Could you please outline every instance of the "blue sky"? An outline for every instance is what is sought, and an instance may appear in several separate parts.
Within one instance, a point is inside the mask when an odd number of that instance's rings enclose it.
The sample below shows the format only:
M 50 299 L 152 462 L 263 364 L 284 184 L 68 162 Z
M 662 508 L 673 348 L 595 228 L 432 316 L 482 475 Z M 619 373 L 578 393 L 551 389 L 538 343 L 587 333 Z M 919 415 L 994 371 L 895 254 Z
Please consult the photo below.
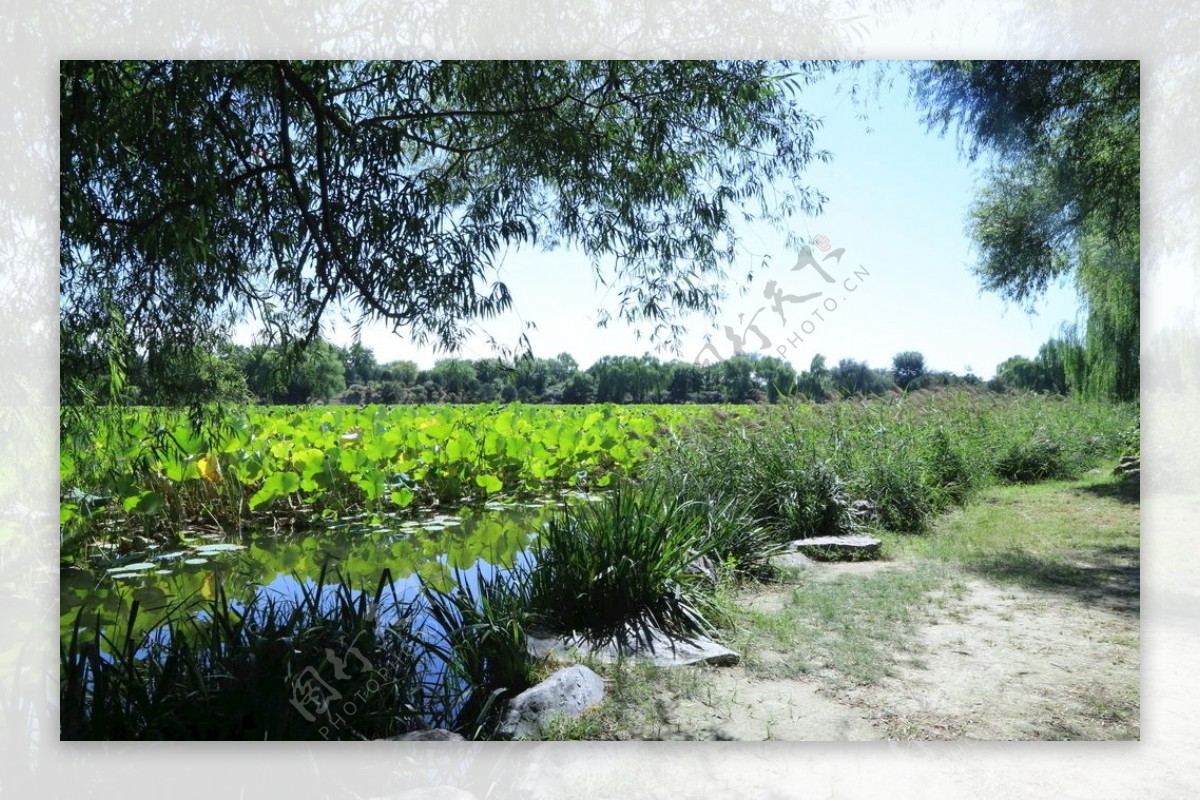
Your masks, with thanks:
M 597 287 L 588 259 L 571 251 L 516 251 L 507 253 L 499 272 L 515 298 L 512 314 L 472 325 L 476 333 L 456 356 L 475 359 L 495 355 L 487 336 L 514 346 L 525 322 L 537 324 L 528 334 L 536 356 L 570 352 L 584 368 L 603 355 L 655 353 L 662 358 L 696 358 L 708 335 L 721 358 L 733 354 L 733 345 L 723 332 L 726 325 L 744 339 L 743 350 L 781 356 L 803 370 L 818 352 L 831 364 L 842 358 L 861 359 L 877 367 L 889 366 L 894 353 L 912 349 L 924 353 L 928 367 L 991 377 L 998 363 L 1015 354 L 1030 356 L 1067 321 L 1075 319 L 1077 298 L 1071 286 L 1052 287 L 1032 315 L 981 290 L 970 270 L 976 256 L 965 234 L 966 214 L 986 165 L 961 158 L 953 136 L 926 132 L 909 97 L 908 83 L 901 77 L 863 106 L 856 106 L 845 93 L 847 80 L 865 80 L 865 75 L 847 71 L 805 91 L 798 102 L 824 121 L 815 142 L 834 156 L 829 164 L 814 163 L 801 180 L 820 189 L 829 199 L 820 216 L 795 219 L 794 232 L 804 237 L 825 236 L 829 250 L 813 249 L 818 260 L 844 247 L 842 259 L 820 262 L 836 283 L 827 285 L 814 269 L 792 270 L 799 257 L 779 233 L 755 226 L 742 230 L 747 255 L 736 263 L 726 288 L 729 297 L 714 323 L 699 317 L 685 318 L 688 330 L 681 353 L 659 351 L 615 319 L 605 329 L 596 328 L 597 308 L 617 300 Z M 380 362 L 409 358 L 426 367 L 447 354 L 417 346 L 382 327 L 366 326 L 361 336 Z M 779 294 L 801 297 L 821 290 L 822 296 L 805 302 L 781 303 L 782 316 L 763 293 L 772 279 Z M 340 345 L 350 342 L 349 325 L 334 321 L 326 335 Z M 766 272 L 757 269 L 761 254 L 772 257 Z M 737 282 L 755 267 L 754 282 L 744 286 Z M 761 336 L 745 328 L 752 319 Z

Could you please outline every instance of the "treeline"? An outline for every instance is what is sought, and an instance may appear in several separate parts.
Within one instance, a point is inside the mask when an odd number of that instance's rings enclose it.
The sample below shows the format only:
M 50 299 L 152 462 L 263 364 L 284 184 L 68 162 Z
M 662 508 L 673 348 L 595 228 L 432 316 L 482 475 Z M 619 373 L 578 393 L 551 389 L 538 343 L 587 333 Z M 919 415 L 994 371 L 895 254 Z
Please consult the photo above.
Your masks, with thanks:
M 214 400 L 290 404 L 314 403 L 385 404 L 520 402 L 531 403 L 773 403 L 787 397 L 819 402 L 858 395 L 866 396 L 936 387 L 984 384 L 976 375 L 928 370 L 922 353 L 907 351 L 896 354 L 889 368 L 874 368 L 863 361 L 845 358 L 830 366 L 823 355 L 816 355 L 805 370 L 798 371 L 789 363 L 771 356 L 741 355 L 707 365 L 650 356 L 605 356 L 584 370 L 568 352 L 549 358 L 528 357 L 516 360 L 443 358 L 427 370 L 408 360 L 379 363 L 372 350 L 358 343 L 344 349 L 319 339 L 301 353 L 262 345 L 247 347 L 225 342 L 206 357 L 192 377 L 196 396 Z M 1052 341 L 1032 360 L 1016 356 L 1001 364 L 987 387 L 995 391 L 1020 390 L 1066 393 L 1065 363 L 1070 357 L 1068 345 Z M 155 388 L 153 371 L 134 363 L 124 395 L 128 402 L 150 404 L 169 402 Z

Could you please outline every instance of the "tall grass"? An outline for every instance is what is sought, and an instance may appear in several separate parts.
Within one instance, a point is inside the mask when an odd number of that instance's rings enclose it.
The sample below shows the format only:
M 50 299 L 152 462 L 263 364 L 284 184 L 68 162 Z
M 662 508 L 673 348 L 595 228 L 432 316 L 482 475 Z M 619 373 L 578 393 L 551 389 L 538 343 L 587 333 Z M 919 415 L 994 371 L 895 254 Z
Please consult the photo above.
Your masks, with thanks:
M 628 624 L 638 628 L 653 626 L 669 632 L 690 633 L 711 629 L 708 616 L 714 609 L 709 579 L 695 564 L 709 553 L 714 521 L 699 504 L 653 484 L 620 483 L 597 502 L 570 508 L 550 523 L 534 554 L 536 564 L 531 573 L 529 600 L 544 626 L 561 633 L 579 632 L 598 639 L 624 636 Z
M 483 583 L 478 596 L 461 588 L 446 596 L 426 587 L 422 603 L 397 598 L 390 573 L 385 569 L 373 595 L 339 583 L 327 584 L 324 574 L 293 603 L 259 594 L 236 606 L 219 583 L 210 601 L 181 600 L 163 610 L 162 623 L 141 634 L 134 629 L 140 606 L 134 601 L 125 621 L 107 627 L 98 618 L 89 630 L 83 612 L 76 617 L 70 639 L 61 645 L 61 739 L 277 740 L 380 739 L 430 727 L 448 727 L 471 737 L 486 737 L 494 726 L 500 697 L 525 689 L 530 669 L 521 622 L 524 603 L 510 604 L 512 584 Z
M 527 570 L 519 565 L 507 573 L 497 573 L 490 577 L 477 573 L 473 583 L 458 575 L 457 586 L 447 594 L 427 585 L 422 589 L 423 600 L 436 629 L 422 633 L 422 641 L 439 663 L 431 667 L 448 700 L 440 706 L 441 717 L 433 722 L 438 726 L 465 733 L 471 739 L 485 739 L 494 732 L 504 699 L 511 698 L 530 686 L 533 665 L 527 649 L 527 631 L 533 619 Z
M 1137 407 L 1034 396 L 1012 396 L 946 391 L 818 406 L 803 404 L 766 409 L 751 419 L 740 417 L 735 424 L 713 423 L 692 426 L 660 449 L 645 470 L 656 479 L 695 498 L 739 498 L 747 514 L 780 540 L 847 533 L 870 525 L 897 532 L 925 532 L 934 514 L 966 502 L 975 491 L 988 484 L 1077 477 L 1099 460 L 1137 444 Z

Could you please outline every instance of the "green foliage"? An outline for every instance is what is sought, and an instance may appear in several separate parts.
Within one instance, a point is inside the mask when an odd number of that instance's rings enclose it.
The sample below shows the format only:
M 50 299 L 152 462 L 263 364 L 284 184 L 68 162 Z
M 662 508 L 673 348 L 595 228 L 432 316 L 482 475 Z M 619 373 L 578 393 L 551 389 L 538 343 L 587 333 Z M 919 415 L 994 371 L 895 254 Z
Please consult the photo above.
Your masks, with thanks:
M 1140 73 L 1137 61 L 967 61 L 937 62 L 916 68 L 917 94 L 925 108 L 928 125 L 944 130 L 956 123 L 972 157 L 988 151 L 996 156 L 987 184 L 970 212 L 970 231 L 982 254 L 976 270 L 984 287 L 1014 301 L 1030 304 L 1057 278 L 1073 274 L 1082 301 L 1083 335 L 1074 338 L 1083 350 L 1068 365 L 1067 379 L 1072 389 L 1088 397 L 1133 400 L 1139 388 L 1140 232 Z
M 530 580 L 530 601 L 548 628 L 560 632 L 576 631 L 598 640 L 624 635 L 629 623 L 637 630 L 648 625 L 683 634 L 706 631 L 710 626 L 707 616 L 714 610 L 710 586 L 692 564 L 707 551 L 708 528 L 700 504 L 655 486 L 619 483 L 596 502 L 571 508 L 550 523 L 541 541 L 533 550 L 534 567 Z
M 704 429 L 698 429 L 655 454 L 647 468 L 672 486 L 681 487 L 691 499 L 726 504 L 736 500 L 736 515 L 758 527 L 776 544 L 805 537 L 847 533 L 856 526 L 845 484 L 826 453 L 822 453 L 819 432 L 801 429 L 785 420 L 765 414 L 746 429 L 720 423 Z
M 505 699 L 515 696 L 531 685 L 533 662 L 527 650 L 527 629 L 533 618 L 527 572 L 518 566 L 510 572 L 487 578 L 477 572 L 473 586 L 459 574 L 452 590 L 447 593 L 426 585 L 423 591 L 423 599 L 440 632 L 440 636 L 423 638 L 425 645 L 438 656 L 447 672 L 440 682 L 462 699 L 453 706 L 453 717 L 441 723 L 454 730 L 466 732 L 470 739 L 484 739 L 495 730 Z
M 588 373 L 576 372 L 570 376 L 563 387 L 562 396 L 563 402 L 574 404 L 586 404 L 592 402 L 596 396 L 595 382 Z
M 985 477 L 981 474 L 980 453 L 973 458 L 968 454 L 964 445 L 956 443 L 950 432 L 942 427 L 933 430 L 926 442 L 924 453 L 924 471 L 930 485 L 936 492 L 934 504 L 936 508 L 952 505 L 963 505 L 975 489 L 984 483 Z
M 241 529 L 248 513 L 301 518 L 325 512 L 343 514 L 366 510 L 384 512 L 419 505 L 486 499 L 500 492 L 532 494 L 571 488 L 603 487 L 616 476 L 633 470 L 646 459 L 661 425 L 687 415 L 686 410 L 664 407 L 651 416 L 633 409 L 606 406 L 576 407 L 491 406 L 463 407 L 318 407 L 303 409 L 245 409 L 226 413 L 220 426 L 198 436 L 178 410 L 121 409 L 106 417 L 93 417 L 61 442 L 62 497 L 65 532 L 71 539 L 121 530 L 127 520 L 137 532 L 168 535 L 188 521 L 217 521 L 233 530 Z M 92 498 L 83 509 L 74 496 Z
M 836 367 L 829 372 L 829 381 L 831 386 L 846 396 L 883 394 L 891 389 L 893 385 L 891 377 L 886 372 L 872 369 L 864 362 L 848 359 L 841 359 Z
M 825 357 L 820 354 L 816 354 L 811 361 L 809 369 L 799 374 L 796 380 L 796 390 L 809 399 L 818 402 L 822 402 L 828 399 L 832 388 L 830 372 L 825 363 Z
M 294 343 L 273 347 L 258 345 L 250 349 L 245 357 L 245 368 L 249 389 L 264 402 L 301 404 L 316 400 L 326 401 L 346 388 L 346 368 L 342 351 L 324 340 L 318 340 L 303 348 Z
M 1043 432 L 1037 432 L 1030 438 L 1010 442 L 997 458 L 994 469 L 997 476 L 1007 481 L 1030 483 L 1049 479 L 1073 477 L 1078 470 L 1078 465 L 1072 463 L 1071 456 L 1062 443 Z
M 326 311 L 341 307 L 453 349 L 465 336 L 464 322 L 495 315 L 511 307 L 510 290 L 491 275 L 502 253 L 522 245 L 577 246 L 622 298 L 616 316 L 659 339 L 679 341 L 678 314 L 714 311 L 724 277 L 738 254 L 734 221 L 745 215 L 781 224 L 794 212 L 818 211 L 824 199 L 816 190 L 791 183 L 814 161 L 828 158 L 812 141 L 819 122 L 792 101 L 800 89 L 832 64 L 752 61 L 65 61 L 61 68 L 61 322 L 69 367 L 107 327 L 106 303 L 118 307 L 132 352 L 188 352 L 202 338 L 253 316 L 286 341 L 314 342 Z
M 905 533 L 920 533 L 926 530 L 927 524 L 934 509 L 934 500 L 931 486 L 925 480 L 917 464 L 910 462 L 880 461 L 868 464 L 864 469 L 860 479 L 863 493 L 871 499 L 878 523 L 887 530 Z
M 897 386 L 902 389 L 919 388 L 920 382 L 926 373 L 925 357 L 920 353 L 915 351 L 906 351 L 896 354 L 893 358 L 892 376 Z
M 443 359 L 436 362 L 428 377 L 437 383 L 442 389 L 458 398 L 463 398 L 477 388 L 479 383 L 474 367 L 471 362 L 460 359 Z
M 342 351 L 342 355 L 344 367 L 344 380 L 346 384 L 366 383 L 381 377 L 381 369 L 378 365 L 373 351 L 356 341 L 349 348 Z
M 952 505 L 962 505 L 980 487 L 996 481 L 1037 480 L 1077 475 L 1095 460 L 1122 450 L 1137 422 L 1137 407 L 1024 396 L 999 396 L 951 390 L 921 390 L 902 397 L 814 406 L 768 407 L 732 422 L 727 419 L 706 424 L 701 417 L 662 446 L 643 468 L 659 480 L 688 488 L 691 497 L 738 500 L 745 518 L 757 522 L 777 542 L 805 537 L 846 533 L 869 523 L 900 532 L 924 532 L 934 514 Z M 855 509 L 855 501 L 866 501 L 866 508 Z

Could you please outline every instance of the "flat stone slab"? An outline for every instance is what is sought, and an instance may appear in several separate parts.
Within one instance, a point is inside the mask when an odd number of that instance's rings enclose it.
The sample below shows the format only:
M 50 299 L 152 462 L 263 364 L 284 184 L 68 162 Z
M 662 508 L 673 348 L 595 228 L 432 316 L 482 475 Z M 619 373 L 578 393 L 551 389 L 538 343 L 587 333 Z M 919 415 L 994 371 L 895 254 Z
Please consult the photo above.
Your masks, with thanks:
M 530 654 L 536 658 L 549 658 L 556 661 L 571 661 L 578 656 L 589 655 L 606 664 L 614 663 L 622 657 L 652 662 L 656 667 L 673 667 L 700 664 L 723 666 L 736 665 L 741 659 L 737 653 L 709 639 L 699 636 L 682 637 L 668 634 L 654 627 L 636 628 L 631 626 L 621 635 L 602 641 L 590 641 L 580 635 L 527 636 L 527 646 Z
M 864 535 L 847 535 L 843 536 L 829 536 L 808 538 L 792 541 L 789 546 L 815 559 L 831 561 L 853 559 L 874 559 L 879 557 L 882 543 L 879 539 Z

